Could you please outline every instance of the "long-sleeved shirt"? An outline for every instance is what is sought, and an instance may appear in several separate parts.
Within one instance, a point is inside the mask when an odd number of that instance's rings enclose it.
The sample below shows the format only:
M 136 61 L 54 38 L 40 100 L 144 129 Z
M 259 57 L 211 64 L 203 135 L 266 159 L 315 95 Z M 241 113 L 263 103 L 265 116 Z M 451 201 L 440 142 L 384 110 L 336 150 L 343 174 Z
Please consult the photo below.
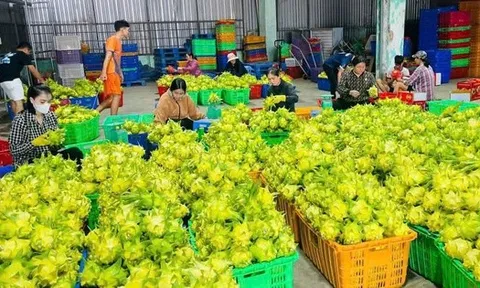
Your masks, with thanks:
M 273 109 L 271 110 L 275 111 L 279 109 L 280 108 L 285 108 L 291 112 L 295 112 L 295 103 L 297 103 L 299 99 L 299 98 L 296 91 L 294 86 L 293 85 L 282 80 L 281 79 L 280 85 L 276 86 L 271 85 L 268 91 L 267 96 L 285 95 L 286 97 L 286 101 L 284 102 L 277 103 Z
M 363 102 L 367 101 L 370 97 L 368 91 L 370 88 L 376 84 L 376 80 L 372 73 L 366 71 L 359 76 L 355 74 L 353 70 L 343 74 L 338 87 L 337 86 L 337 90 L 342 98 L 347 102 Z M 350 91 L 354 90 L 360 92 L 360 96 L 356 97 L 356 98 L 350 95 Z
M 36 138 L 44 134 L 49 130 L 56 130 L 58 127 L 58 122 L 56 116 L 52 111 L 45 114 L 41 125 L 37 120 L 35 114 L 30 113 L 30 112 L 26 110 L 19 114 L 14 118 L 9 139 L 10 150 L 12 154 L 15 166 L 25 164 L 34 159 L 39 157 L 43 154 L 47 153 L 49 150 L 48 146 L 35 147 L 31 142 Z
M 228 62 L 224 70 L 224 72 L 228 72 L 232 74 L 233 75 L 240 77 L 248 73 L 243 63 L 238 60 L 236 60 L 235 64 L 232 64 L 232 62 Z
M 193 59 L 193 60 L 188 61 L 186 67 L 183 67 L 182 72 L 187 72 L 187 73 L 195 76 L 199 76 L 201 73 L 201 71 L 197 60 Z
M 432 68 L 430 65 L 427 69 L 423 63 L 418 67 L 417 67 L 406 83 L 414 88 L 414 90 L 418 92 L 422 92 L 427 94 L 427 101 L 433 100 L 434 82 L 434 73 Z
M 194 120 L 201 119 L 203 115 L 195 106 L 195 105 L 187 93 L 181 100 L 177 101 L 171 96 L 169 90 L 161 96 L 157 107 L 154 111 L 155 118 L 155 122 L 165 124 L 168 119 L 177 120 L 181 120 L 187 118 Z

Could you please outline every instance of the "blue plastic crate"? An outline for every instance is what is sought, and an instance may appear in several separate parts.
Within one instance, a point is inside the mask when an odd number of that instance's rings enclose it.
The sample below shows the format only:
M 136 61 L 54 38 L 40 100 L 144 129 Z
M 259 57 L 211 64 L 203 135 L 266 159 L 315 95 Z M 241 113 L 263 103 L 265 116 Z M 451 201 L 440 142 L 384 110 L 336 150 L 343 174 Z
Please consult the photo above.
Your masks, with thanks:
M 88 253 L 86 249 L 82 251 L 82 259 L 80 260 L 79 267 L 79 272 L 80 278 L 81 276 L 85 268 L 86 262 L 88 257 Z M 80 288 L 81 286 L 81 282 L 79 277 L 77 282 L 74 287 L 76 288 Z
M 330 91 L 330 89 L 331 89 L 329 80 L 325 78 L 319 78 L 317 82 L 318 88 L 320 90 L 326 91 Z
M 133 44 L 122 44 L 122 52 L 138 52 L 138 45 L 135 43 L 131 43 Z
M 5 105 L 7 105 L 7 109 L 8 115 L 10 120 L 13 120 L 15 116 L 13 109 L 11 106 L 10 101 Z
M 104 54 L 102 53 L 90 53 L 88 54 L 83 54 L 83 57 L 82 55 L 84 65 L 87 64 L 94 64 L 103 63 L 104 58 Z
M 205 34 L 192 34 L 192 39 L 212 39 L 216 38 L 216 35 L 213 33 L 207 33 Z
M 148 133 L 143 133 L 141 134 L 129 134 L 128 137 L 128 143 L 139 146 L 143 147 L 145 151 L 148 151 L 149 147 L 148 140 Z
M 428 58 L 430 61 L 437 60 L 443 61 L 448 62 L 446 61 L 451 61 L 452 56 L 451 51 L 450 49 L 428 49 L 430 50 L 425 50 L 428 56 Z
M 266 55 L 267 53 L 266 48 L 260 48 L 262 49 L 257 49 L 244 51 L 244 54 L 248 57 L 250 57 L 260 55 Z
M 139 60 L 138 56 L 124 56 L 122 57 L 121 58 L 121 64 L 122 68 L 131 68 L 138 67 L 139 65 Z
M 93 96 L 91 97 L 87 97 L 73 98 L 73 97 L 68 100 L 70 100 L 70 104 L 74 105 L 78 105 L 89 109 L 96 109 L 98 106 L 99 105 L 97 96 Z
M 266 98 L 269 95 L 267 95 L 268 93 L 268 89 L 269 91 L 270 85 L 268 84 L 263 84 L 262 87 L 262 98 Z
M 140 79 L 140 72 L 137 70 L 133 70 L 135 71 L 124 71 L 123 74 L 124 78 L 124 82 L 135 81 L 136 81 Z
M 271 62 L 264 62 L 260 63 L 253 63 L 245 64 L 245 66 L 247 69 L 247 71 L 250 69 L 246 67 L 250 67 L 252 69 L 248 72 L 251 74 L 254 75 L 258 78 L 260 78 L 267 73 L 270 68 L 272 67 L 273 63 Z
M 101 71 L 103 67 L 103 63 L 95 63 L 93 64 L 84 64 L 84 70 L 87 71 Z
M 0 178 L 1 178 L 7 174 L 13 172 L 14 170 L 14 166 L 12 165 L 9 165 L 5 166 L 1 166 L 0 169 Z
M 316 67 L 314 66 L 321 67 L 323 64 L 323 58 L 321 53 L 313 53 L 306 56 L 307 62 L 310 66 L 311 67 Z
M 223 71 L 225 68 L 228 62 L 228 60 L 227 55 L 219 54 L 217 54 L 217 67 L 218 71 Z
M 216 121 L 219 121 L 216 119 L 200 119 L 202 120 L 197 120 L 193 122 L 193 130 L 195 130 L 195 131 L 202 128 L 206 131 L 204 132 L 208 132 L 208 129 L 210 125 Z

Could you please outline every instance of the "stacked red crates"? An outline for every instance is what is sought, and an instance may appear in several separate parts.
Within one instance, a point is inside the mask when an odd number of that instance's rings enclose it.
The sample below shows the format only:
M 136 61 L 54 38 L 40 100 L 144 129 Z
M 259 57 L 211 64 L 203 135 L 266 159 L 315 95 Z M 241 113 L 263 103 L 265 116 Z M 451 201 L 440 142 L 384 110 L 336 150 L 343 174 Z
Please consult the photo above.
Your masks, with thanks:
M 470 66 L 471 38 L 471 19 L 470 12 L 464 11 L 453 11 L 449 12 L 440 13 L 439 20 L 439 26 L 438 35 L 439 47 L 445 49 L 450 49 L 452 53 L 452 58 L 451 65 L 452 69 L 451 74 L 451 79 L 467 77 L 468 71 L 468 67 Z
M 246 62 L 250 63 L 263 62 L 268 61 L 266 46 L 266 40 L 265 36 L 248 35 L 244 37 L 244 55 Z
M 480 1 L 462 1 L 459 5 L 459 9 L 465 12 L 469 12 L 471 16 L 471 39 L 470 43 L 471 47 L 470 61 L 470 65 L 468 75 L 470 77 L 480 77 Z

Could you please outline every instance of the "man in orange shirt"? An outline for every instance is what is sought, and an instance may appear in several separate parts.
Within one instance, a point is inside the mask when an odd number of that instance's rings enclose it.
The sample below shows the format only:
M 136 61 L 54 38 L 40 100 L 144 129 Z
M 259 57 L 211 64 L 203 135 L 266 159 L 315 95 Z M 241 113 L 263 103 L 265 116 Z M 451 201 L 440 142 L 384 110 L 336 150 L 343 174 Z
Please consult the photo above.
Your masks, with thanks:
M 116 33 L 108 38 L 105 45 L 106 53 L 101 74 L 100 79 L 104 81 L 104 90 L 105 100 L 101 103 L 97 109 L 100 112 L 107 108 L 111 108 L 111 115 L 117 115 L 121 98 L 121 85 L 123 81 L 123 75 L 120 64 L 122 49 L 122 39 L 128 38 L 130 26 L 128 22 L 124 20 L 119 20 L 114 23 Z

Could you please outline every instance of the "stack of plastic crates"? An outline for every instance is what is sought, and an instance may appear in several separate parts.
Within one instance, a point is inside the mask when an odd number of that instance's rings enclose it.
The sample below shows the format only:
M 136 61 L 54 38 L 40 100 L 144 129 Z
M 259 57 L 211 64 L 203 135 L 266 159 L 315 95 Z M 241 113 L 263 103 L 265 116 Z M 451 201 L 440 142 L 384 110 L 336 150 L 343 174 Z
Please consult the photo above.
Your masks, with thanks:
M 85 78 L 85 76 L 80 49 L 81 49 L 81 42 L 79 36 L 54 36 L 54 47 L 56 54 L 56 58 L 57 66 L 61 84 L 67 86 L 73 86 L 75 79 Z
M 450 82 L 452 66 L 451 68 L 452 55 L 452 51 L 448 49 L 441 49 L 437 50 L 427 50 L 427 55 L 433 70 L 437 73 L 441 73 L 441 84 Z
M 192 40 L 192 51 L 195 57 L 196 56 L 200 66 L 200 68 L 203 72 L 208 71 L 213 71 L 217 69 L 216 58 L 216 39 L 206 38 L 197 38 Z
M 123 44 L 122 49 L 121 66 L 124 78 L 124 83 L 130 82 L 134 82 L 140 80 L 140 75 L 141 75 L 139 67 L 138 48 L 137 44 Z
M 83 55 L 83 61 L 86 78 L 92 81 L 94 81 L 100 76 L 103 66 L 104 54 L 102 53 L 89 53 Z
M 155 70 L 163 72 L 167 66 L 172 66 L 177 68 L 185 65 L 181 63 L 187 63 L 181 61 L 185 61 L 186 57 L 187 49 L 183 48 L 158 48 L 154 50 L 154 56 Z
M 236 29 L 235 20 L 231 19 L 217 20 L 216 27 L 217 54 L 217 59 L 218 68 L 220 71 L 224 69 L 227 63 L 227 55 L 230 53 L 236 53 Z
M 244 46 L 245 60 L 249 63 L 264 62 L 268 60 L 266 48 L 266 40 L 265 36 L 248 35 L 244 37 Z
M 449 6 L 447 7 L 442 7 L 434 9 L 422 9 L 420 14 L 419 33 L 419 50 L 436 50 L 438 47 L 438 40 L 437 31 L 439 23 L 439 14 L 443 12 L 455 11 L 458 9 L 454 6 Z
M 440 48 L 450 49 L 452 53 L 451 68 L 452 66 L 451 77 L 452 79 L 463 78 L 468 75 L 468 69 L 470 65 L 471 37 L 471 20 L 469 12 L 461 11 L 448 12 L 440 13 L 439 19 L 438 40 Z
M 471 43 L 470 58 L 470 65 L 469 72 L 468 76 L 473 77 L 480 77 L 480 2 L 476 1 L 463 1 L 465 2 L 460 2 L 459 7 L 461 11 L 470 12 L 471 16 L 471 38 L 470 45 Z

